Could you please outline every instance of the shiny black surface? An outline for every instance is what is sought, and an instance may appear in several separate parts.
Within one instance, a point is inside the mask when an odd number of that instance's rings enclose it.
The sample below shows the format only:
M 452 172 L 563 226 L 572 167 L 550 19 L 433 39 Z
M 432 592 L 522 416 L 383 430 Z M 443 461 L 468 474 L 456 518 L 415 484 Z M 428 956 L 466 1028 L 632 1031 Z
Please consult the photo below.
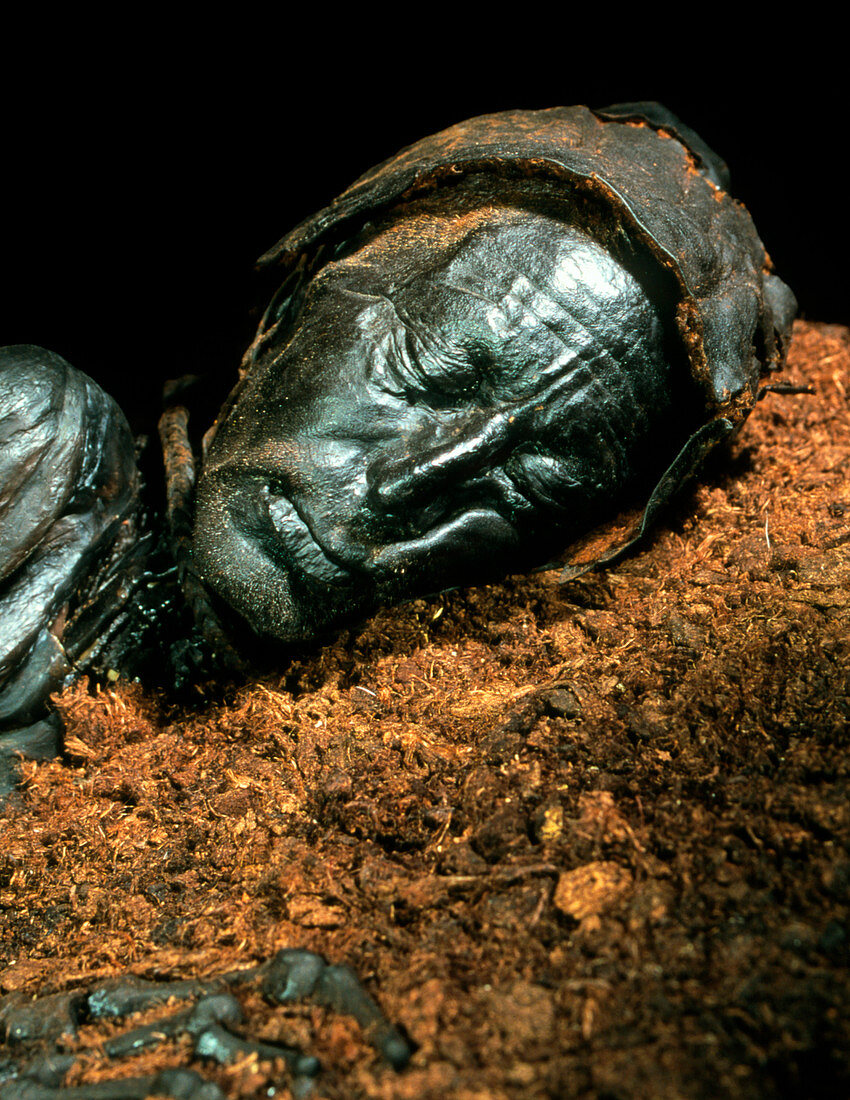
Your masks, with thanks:
M 242 376 L 214 426 L 198 486 L 194 560 L 202 580 L 256 632 L 289 643 L 313 638 L 386 604 L 545 565 L 567 551 L 571 570 L 611 560 L 641 533 L 714 443 L 734 432 L 754 403 L 761 374 L 780 368 L 797 302 L 774 274 L 749 214 L 728 195 L 726 165 L 694 132 L 659 104 L 630 103 L 594 111 L 579 107 L 480 116 L 419 141 L 366 173 L 327 206 L 286 234 L 259 262 L 282 280 L 243 364 Z M 615 521 L 628 497 L 643 515 L 617 536 L 609 532 L 592 554 L 574 556 L 572 543 Z
M 286 642 L 306 638 L 386 603 L 543 565 L 601 511 L 611 506 L 642 471 L 670 414 L 669 302 L 651 284 L 628 246 L 621 260 L 561 217 L 484 197 L 472 186 L 454 192 L 450 205 L 425 201 L 316 274 L 294 313 L 276 323 L 206 457 L 197 504 L 196 561 L 204 579 L 256 629 Z
M 89 639 L 85 631 L 77 636 L 78 646 L 67 644 L 66 627 L 84 591 L 115 548 L 132 543 L 131 518 L 137 505 L 138 484 L 134 443 L 122 411 L 93 381 L 53 353 L 27 344 L 0 349 L 0 798 L 13 782 L 11 761 L 18 752 L 38 758 L 55 754 L 59 743 L 58 728 L 42 720 L 48 695 L 62 686 Z M 117 587 L 95 624 L 95 634 L 111 619 L 123 599 Z
M 781 367 L 796 302 L 772 268 L 750 216 L 727 192 L 727 167 L 692 130 L 658 104 L 630 103 L 594 111 L 582 106 L 480 116 L 423 139 L 379 165 L 287 235 L 260 260 L 280 284 L 245 358 L 241 377 L 209 433 L 197 489 L 194 548 L 189 533 L 194 462 L 188 438 L 171 440 L 169 500 L 180 485 L 180 561 L 170 564 L 168 543 L 141 515 L 134 443 L 121 410 L 93 381 L 54 354 L 26 344 L 0 350 L 0 795 L 11 786 L 15 753 L 44 756 L 58 746 L 58 727 L 45 716 L 48 694 L 85 668 L 145 676 L 149 651 L 175 684 L 187 681 L 214 650 L 225 667 L 234 667 L 234 644 L 309 641 L 392 603 L 566 560 L 572 573 L 612 560 L 639 537 L 712 446 L 736 431 L 754 403 L 763 375 Z

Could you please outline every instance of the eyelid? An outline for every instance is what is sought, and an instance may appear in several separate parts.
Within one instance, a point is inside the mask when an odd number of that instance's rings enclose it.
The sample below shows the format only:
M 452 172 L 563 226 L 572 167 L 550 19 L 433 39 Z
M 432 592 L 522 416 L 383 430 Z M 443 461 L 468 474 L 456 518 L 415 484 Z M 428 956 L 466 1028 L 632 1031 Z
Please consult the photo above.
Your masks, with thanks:
M 400 316 L 401 326 L 393 331 L 392 354 L 388 357 L 387 366 L 405 392 L 429 400 L 444 398 L 450 400 L 476 393 L 484 380 L 484 375 L 467 349 L 446 339 L 442 334 L 415 326 Z
M 384 333 L 376 342 L 371 372 L 385 391 L 395 396 L 405 396 L 430 404 L 448 402 L 476 393 L 487 378 L 489 372 L 483 369 L 485 356 L 450 338 L 436 328 L 425 326 L 411 318 L 405 309 L 389 295 L 380 295 L 377 308 L 382 314 Z M 370 325 L 374 325 L 376 318 L 375 310 L 369 310 Z

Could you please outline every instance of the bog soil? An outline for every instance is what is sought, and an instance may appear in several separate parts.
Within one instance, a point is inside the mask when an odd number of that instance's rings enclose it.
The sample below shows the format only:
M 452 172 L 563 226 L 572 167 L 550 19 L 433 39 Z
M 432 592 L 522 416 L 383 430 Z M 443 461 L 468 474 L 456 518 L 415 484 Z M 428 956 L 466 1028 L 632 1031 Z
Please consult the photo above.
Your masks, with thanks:
M 850 1093 L 850 781 L 850 414 L 850 329 L 799 323 L 785 378 L 814 387 L 814 395 L 769 396 L 758 405 L 731 450 L 717 456 L 639 551 L 618 567 L 562 585 L 557 569 L 390 609 L 262 681 L 198 685 L 195 705 L 179 707 L 137 685 L 80 683 L 56 700 L 67 726 L 66 760 L 25 766 L 25 784 L 0 817 L 0 993 L 45 995 L 125 971 L 156 978 L 207 975 L 265 958 L 283 946 L 307 947 L 354 968 L 388 1015 L 419 1045 L 411 1066 L 399 1075 L 382 1064 L 351 1022 L 309 1005 L 285 1010 L 245 997 L 251 1034 L 302 1043 L 323 1060 L 318 1096 L 406 1100 L 595 1097 L 608 1100 L 841 1096 Z M 199 1067 L 234 1096 L 288 1096 L 281 1067 L 250 1059 L 227 1069 Z M 69 1084 L 190 1062 L 186 1048 L 176 1043 L 115 1068 L 94 1054 Z M 92 1027 L 80 1037 L 94 1045 L 106 1032 Z

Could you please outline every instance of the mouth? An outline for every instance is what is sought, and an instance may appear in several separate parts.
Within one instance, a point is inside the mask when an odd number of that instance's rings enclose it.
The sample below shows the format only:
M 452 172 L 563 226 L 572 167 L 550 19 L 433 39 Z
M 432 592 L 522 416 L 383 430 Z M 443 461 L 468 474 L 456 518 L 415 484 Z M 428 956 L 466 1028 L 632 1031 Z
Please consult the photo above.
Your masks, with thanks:
M 359 604 L 351 573 L 333 560 L 310 529 L 309 518 L 302 515 L 295 504 L 269 486 L 267 478 L 228 475 L 228 471 L 207 472 L 198 482 L 193 550 L 195 567 L 201 580 L 259 635 L 287 644 L 308 640 L 328 630 L 337 616 L 354 611 Z
M 277 538 L 275 550 L 277 556 L 283 557 L 291 566 L 314 580 L 335 585 L 343 584 L 350 580 L 350 574 L 330 558 L 313 532 L 308 522 L 289 499 L 272 491 L 268 486 L 264 485 L 259 493 L 262 504 Z

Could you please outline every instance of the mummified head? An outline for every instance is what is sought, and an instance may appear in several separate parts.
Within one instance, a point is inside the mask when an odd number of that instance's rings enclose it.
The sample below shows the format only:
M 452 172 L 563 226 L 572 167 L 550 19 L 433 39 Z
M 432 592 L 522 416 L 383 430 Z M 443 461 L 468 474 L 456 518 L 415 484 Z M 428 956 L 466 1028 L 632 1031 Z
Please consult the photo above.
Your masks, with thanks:
M 205 582 L 257 631 L 287 642 L 312 637 L 385 604 L 534 568 L 555 559 L 569 541 L 621 502 L 623 493 L 653 463 L 654 441 L 671 416 L 670 303 L 627 243 L 615 254 L 588 233 L 541 209 L 493 201 L 446 214 L 425 202 L 371 232 L 326 266 L 270 319 L 252 367 L 215 434 L 199 485 L 195 542 L 196 562 Z

